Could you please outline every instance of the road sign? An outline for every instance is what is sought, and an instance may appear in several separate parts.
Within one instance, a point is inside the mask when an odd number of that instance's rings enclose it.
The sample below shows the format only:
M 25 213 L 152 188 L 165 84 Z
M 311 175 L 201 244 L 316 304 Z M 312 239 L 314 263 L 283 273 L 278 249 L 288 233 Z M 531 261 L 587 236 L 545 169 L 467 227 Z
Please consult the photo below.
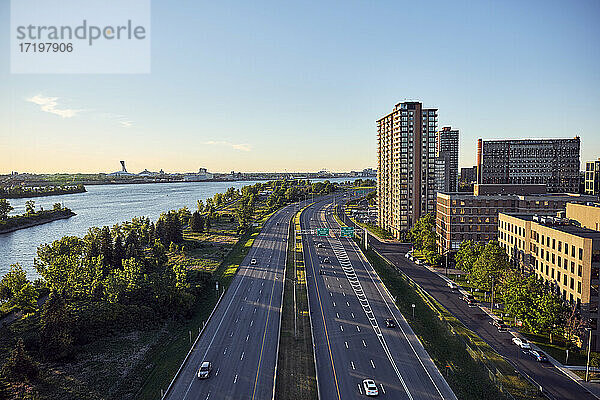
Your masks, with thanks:
M 329 234 L 329 229 L 327 228 L 316 228 L 317 236 L 328 236 Z
M 354 237 L 354 227 L 341 227 L 341 237 Z

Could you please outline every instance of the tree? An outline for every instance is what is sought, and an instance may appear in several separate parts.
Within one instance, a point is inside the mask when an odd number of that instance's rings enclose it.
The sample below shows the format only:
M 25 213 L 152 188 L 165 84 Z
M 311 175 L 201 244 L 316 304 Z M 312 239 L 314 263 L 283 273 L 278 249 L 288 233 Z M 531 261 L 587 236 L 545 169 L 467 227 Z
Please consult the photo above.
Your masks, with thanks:
M 112 238 L 109 227 L 106 226 L 101 229 L 100 238 L 100 244 L 99 249 L 100 253 L 103 257 L 104 263 L 105 266 L 113 265 L 113 250 L 114 252 Z
M 113 257 L 113 264 L 118 267 L 121 267 L 122 260 L 126 257 L 125 251 L 125 247 L 124 247 L 122 239 L 120 235 L 118 235 L 115 240 L 114 244 Z
M 31 215 L 35 214 L 35 201 L 33 200 L 28 200 L 27 202 L 26 200 L 25 207 L 26 213 L 27 215 Z
M 209 216 L 207 216 L 204 221 L 205 226 L 207 234 L 210 230 L 211 226 L 211 221 Z
M 204 204 L 202 200 L 197 200 L 197 211 L 198 213 L 202 213 L 204 210 Z
M 73 337 L 71 333 L 72 319 L 71 315 L 67 308 L 64 298 L 56 292 L 52 292 L 43 307 L 41 318 L 40 341 L 40 348 L 44 357 L 49 360 L 59 360 L 69 357 L 73 351 Z
M 10 204 L 8 200 L 4 199 L 0 199 L 0 221 L 4 221 L 8 218 L 8 214 L 14 209 Z
M 488 291 L 492 291 L 492 285 L 499 283 L 499 279 L 502 273 L 506 271 L 509 267 L 509 263 L 506 253 L 503 248 L 499 245 L 497 241 L 490 241 L 485 247 L 477 260 L 473 265 L 473 269 L 470 273 L 470 280 L 474 283 L 476 287 L 482 290 Z
M 38 294 L 36 289 L 27 278 L 25 272 L 19 264 L 12 264 L 9 272 L 3 276 L 0 282 L 0 304 L 5 303 L 4 307 L 7 311 L 20 310 L 25 314 L 33 312 L 37 309 L 37 302 Z
M 461 242 L 457 253 L 455 257 L 456 263 L 457 268 L 468 273 L 472 271 L 474 263 L 475 263 L 481 254 L 483 250 L 483 244 L 469 240 Z
M 437 255 L 435 233 L 435 218 L 434 214 L 430 213 L 422 217 L 416 222 L 411 231 L 412 242 L 417 250 L 421 250 L 429 262 L 436 264 L 439 260 L 439 255 Z
M 25 379 L 31 380 L 37 376 L 38 372 L 38 368 L 25 349 L 23 338 L 19 338 L 16 343 L 8 359 L 2 369 L 2 375 L 3 375 L 15 381 L 21 381 Z

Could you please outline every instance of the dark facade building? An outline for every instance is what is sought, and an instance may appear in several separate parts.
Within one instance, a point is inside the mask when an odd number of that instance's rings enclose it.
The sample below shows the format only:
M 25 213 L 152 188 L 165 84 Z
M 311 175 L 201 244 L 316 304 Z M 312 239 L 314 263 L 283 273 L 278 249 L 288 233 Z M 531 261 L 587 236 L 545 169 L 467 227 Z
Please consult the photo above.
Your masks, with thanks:
M 547 185 L 548 192 L 579 193 L 580 147 L 580 138 L 576 137 L 572 139 L 533 139 L 511 140 L 478 140 L 477 157 L 478 176 L 477 182 L 483 184 L 543 184 Z
M 459 137 L 459 131 L 450 127 L 444 127 L 437 132 L 436 145 L 436 191 L 449 191 L 453 192 L 458 190 L 458 159 Z
M 404 102 L 396 105 L 392 112 L 377 120 L 378 146 L 377 184 L 378 200 L 378 224 L 399 239 L 401 232 L 408 230 L 422 215 L 435 211 L 437 109 L 425 109 L 420 102 Z

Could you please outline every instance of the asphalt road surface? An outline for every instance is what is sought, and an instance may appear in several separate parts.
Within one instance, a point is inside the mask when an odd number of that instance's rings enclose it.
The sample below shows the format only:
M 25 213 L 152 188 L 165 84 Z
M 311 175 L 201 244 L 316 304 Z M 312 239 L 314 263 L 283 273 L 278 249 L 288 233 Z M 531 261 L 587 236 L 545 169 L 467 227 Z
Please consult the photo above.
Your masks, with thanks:
M 278 349 L 283 281 L 286 259 L 288 231 L 291 218 L 294 213 L 294 206 L 288 206 L 278 211 L 266 222 L 224 296 L 217 307 L 168 394 L 165 399 L 181 400 L 238 399 L 259 400 L 272 399 L 274 391 L 275 367 Z M 203 361 L 212 362 L 212 371 L 208 379 L 197 379 L 197 371 Z M 256 259 L 256 265 L 251 265 L 251 259 Z
M 490 324 L 491 319 L 484 311 L 477 307 L 469 307 L 460 297 L 459 293 L 451 290 L 443 278 L 423 266 L 419 266 L 407 259 L 405 255 L 411 248 L 410 244 L 387 243 L 378 241 L 375 237 L 369 235 L 369 244 L 393 263 L 400 270 L 408 275 L 470 329 L 478 335 L 516 367 L 521 373 L 528 376 L 539 386 L 543 387 L 543 391 L 549 398 L 559 400 L 580 400 L 597 398 L 583 387 L 563 374 L 549 363 L 539 363 L 530 356 L 521 352 L 518 347 L 511 342 L 513 336 L 507 332 L 499 332 L 496 327 Z
M 376 382 L 380 398 L 417 400 L 440 399 L 457 399 L 454 394 L 397 308 L 372 267 L 366 260 L 353 240 L 339 237 L 339 231 L 336 237 L 319 237 L 309 234 L 303 235 L 304 255 L 314 340 L 318 387 L 320 399 L 325 400 L 357 399 L 364 398 L 363 379 L 372 379 Z M 331 199 L 324 199 L 307 208 L 301 215 L 301 229 L 307 230 L 319 227 L 340 228 L 330 213 L 333 209 Z M 395 327 L 387 328 L 386 319 L 393 320 Z

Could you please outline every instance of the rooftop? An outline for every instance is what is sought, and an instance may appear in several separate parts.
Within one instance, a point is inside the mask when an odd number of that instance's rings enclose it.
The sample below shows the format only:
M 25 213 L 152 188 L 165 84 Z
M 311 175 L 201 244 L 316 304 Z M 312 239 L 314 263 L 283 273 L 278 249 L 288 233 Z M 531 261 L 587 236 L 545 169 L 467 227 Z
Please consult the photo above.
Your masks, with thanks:
M 576 225 L 571 220 L 552 218 L 530 214 L 508 213 L 501 213 L 509 216 L 532 222 L 563 232 L 580 237 L 600 240 L 600 231 L 593 230 Z M 553 220 L 558 221 L 555 223 L 549 222 Z M 541 220 L 546 219 L 546 224 Z M 536 218 L 540 218 L 537 221 Z

